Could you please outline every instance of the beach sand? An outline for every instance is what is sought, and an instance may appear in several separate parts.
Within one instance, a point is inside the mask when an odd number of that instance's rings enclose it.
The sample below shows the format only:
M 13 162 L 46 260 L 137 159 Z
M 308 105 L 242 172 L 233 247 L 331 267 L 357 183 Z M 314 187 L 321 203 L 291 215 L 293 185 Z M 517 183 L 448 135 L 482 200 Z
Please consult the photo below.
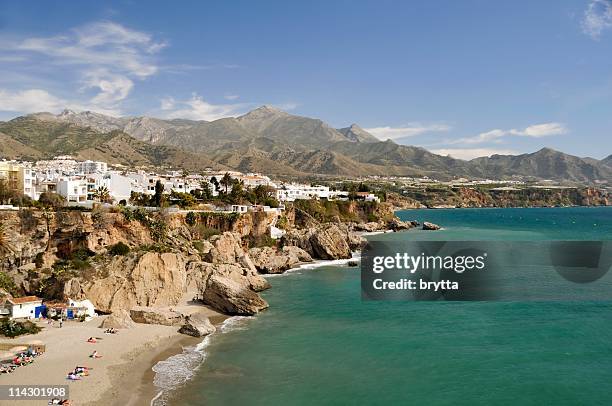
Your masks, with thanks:
M 53 327 L 44 322 L 37 322 L 44 330 L 38 334 L 18 337 L 13 340 L 2 338 L 1 342 L 18 342 L 32 339 L 39 340 L 46 344 L 46 353 L 36 358 L 33 364 L 18 368 L 11 374 L 0 374 L 0 385 L 68 385 L 73 405 L 89 405 L 98 406 L 114 404 L 139 406 L 148 405 L 157 392 L 153 384 L 154 373 L 151 368 L 159 361 L 181 352 L 183 347 L 198 344 L 202 339 L 178 334 L 178 326 L 169 326 L 138 324 L 133 329 L 122 329 L 116 334 L 106 334 L 98 327 L 105 316 L 101 316 L 87 322 L 67 321 L 61 329 L 56 322 Z M 68 372 L 78 365 L 91 367 L 90 375 L 79 381 L 69 381 L 65 378 Z M 219 324 L 227 317 L 201 306 L 197 306 L 197 311 L 207 314 L 213 324 Z M 3 401 L 1 405 L 30 406 L 46 405 L 47 401 Z M 95 349 L 103 358 L 96 359 L 88 358 Z M 101 338 L 94 344 L 86 342 L 89 337 Z M 196 311 L 195 306 L 188 306 L 191 310 Z

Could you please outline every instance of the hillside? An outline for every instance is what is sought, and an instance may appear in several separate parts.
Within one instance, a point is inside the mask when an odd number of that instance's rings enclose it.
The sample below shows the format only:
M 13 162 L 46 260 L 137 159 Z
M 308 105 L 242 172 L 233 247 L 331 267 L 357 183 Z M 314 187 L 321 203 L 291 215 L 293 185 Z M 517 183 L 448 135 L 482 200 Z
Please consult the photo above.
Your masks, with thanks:
M 154 145 L 140 141 L 118 130 L 103 133 L 88 127 L 83 127 L 56 120 L 41 120 L 35 116 L 19 117 L 19 118 L 0 124 L 0 151 L 2 158 L 15 159 L 40 159 L 51 158 L 58 155 L 73 155 L 80 159 L 102 160 L 114 164 L 119 164 L 129 166 L 161 166 L 185 168 L 195 170 L 210 167 L 222 169 L 226 168 L 201 155 L 196 155 L 175 147 L 160 145 Z
M 511 177 L 517 175 L 545 179 L 559 179 L 576 182 L 590 182 L 594 180 L 610 180 L 612 176 L 611 168 L 600 163 L 594 164 L 580 158 L 547 148 L 544 148 L 534 153 L 517 155 L 494 155 L 489 158 L 477 158 L 469 162 L 482 173 L 498 179 Z
M 534 153 L 518 155 L 497 155 L 466 161 L 432 153 L 422 148 L 398 144 L 389 140 L 382 142 L 355 124 L 337 130 L 320 120 L 293 115 L 269 106 L 263 106 L 239 117 L 225 118 L 209 122 L 177 119 L 167 120 L 149 117 L 112 117 L 92 112 L 77 113 L 67 110 L 60 114 L 38 113 L 0 123 L 0 152 L 4 158 L 38 159 L 63 154 L 75 155 L 81 158 L 102 160 L 116 164 L 139 166 L 163 166 L 196 170 L 207 167 L 236 169 L 247 172 L 263 172 L 278 176 L 303 177 L 315 174 L 348 177 L 373 175 L 428 176 L 443 180 L 459 177 L 509 179 L 516 177 L 531 179 L 548 179 L 571 183 L 612 182 L 612 157 L 600 161 L 590 158 L 581 158 L 545 148 Z

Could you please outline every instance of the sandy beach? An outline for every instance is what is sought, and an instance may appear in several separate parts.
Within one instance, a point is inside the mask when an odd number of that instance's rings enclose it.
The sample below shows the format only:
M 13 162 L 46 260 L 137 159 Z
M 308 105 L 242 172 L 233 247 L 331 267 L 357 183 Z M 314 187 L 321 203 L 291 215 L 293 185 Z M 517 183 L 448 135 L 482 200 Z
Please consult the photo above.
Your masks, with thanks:
M 155 356 L 173 347 L 177 352 L 181 350 L 180 343 L 184 336 L 177 333 L 177 327 L 138 324 L 135 328 L 123 330 L 116 334 L 104 334 L 102 329 L 98 328 L 103 318 L 99 317 L 87 322 L 66 322 L 61 329 L 57 326 L 51 327 L 45 323 L 38 323 L 45 328 L 40 334 L 18 337 L 14 341 L 34 339 L 43 341 L 46 345 L 46 351 L 44 355 L 37 357 L 33 364 L 17 368 L 13 373 L 0 375 L 0 385 L 34 385 L 38 384 L 53 385 L 69 385 L 70 399 L 77 405 L 94 404 L 99 401 L 103 404 L 109 404 L 107 400 L 102 399 L 102 395 L 113 387 L 118 392 L 121 388 L 116 387 L 113 377 L 126 376 L 126 382 L 138 382 L 144 374 L 143 369 L 150 369 L 151 364 L 145 366 L 147 357 L 152 363 Z M 69 381 L 65 378 L 68 372 L 78 365 L 91 367 L 90 375 L 85 377 L 80 381 Z M 47 401 L 20 401 L 2 401 L 7 405 L 47 405 Z M 88 357 L 95 349 L 103 358 L 93 359 Z M 92 336 L 99 338 L 95 344 L 88 343 L 87 339 Z M 2 339 L 4 343 L 10 339 Z
M 116 334 L 105 334 L 99 326 L 105 316 L 101 316 L 87 322 L 67 321 L 60 329 L 57 321 L 53 327 L 44 322 L 37 322 L 44 329 L 39 334 L 19 337 L 15 339 L 1 338 L 1 342 L 20 342 L 32 339 L 39 340 L 46 344 L 46 353 L 36 358 L 33 364 L 17 368 L 13 373 L 0 375 L 0 385 L 69 385 L 70 398 L 74 405 L 92 405 L 97 406 L 108 405 L 111 399 L 114 404 L 139 406 L 148 405 L 157 392 L 153 384 L 154 373 L 151 368 L 159 361 L 181 352 L 184 347 L 197 344 L 201 339 L 178 334 L 178 326 L 169 326 L 142 324 L 136 324 L 134 328 L 121 330 Z M 175 308 L 187 313 L 196 311 L 206 313 L 214 324 L 220 323 L 227 317 L 201 306 L 191 306 L 186 303 Z M 66 374 L 77 366 L 92 367 L 90 374 L 79 381 L 67 381 Z M 21 401 L 2 401 L 2 404 L 19 406 L 46 405 L 47 401 Z M 96 359 L 88 357 L 95 350 L 103 357 Z M 89 337 L 98 337 L 96 344 L 86 342 Z

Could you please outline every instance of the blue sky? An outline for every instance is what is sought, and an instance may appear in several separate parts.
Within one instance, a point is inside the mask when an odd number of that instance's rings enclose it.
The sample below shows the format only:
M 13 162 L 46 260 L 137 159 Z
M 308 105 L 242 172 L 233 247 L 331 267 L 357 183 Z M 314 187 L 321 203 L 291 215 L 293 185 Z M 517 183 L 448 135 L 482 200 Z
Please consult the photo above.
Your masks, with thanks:
M 88 109 L 114 115 L 147 115 L 211 120 L 241 114 L 262 104 L 271 104 L 295 114 L 319 118 L 338 128 L 355 122 L 381 137 L 463 158 L 492 154 L 531 152 L 547 146 L 580 156 L 604 157 L 611 153 L 612 123 L 612 0 L 489 1 L 485 0 L 439 1 L 323 1 L 319 2 L 257 1 L 188 2 L 172 3 L 166 1 L 64 2 L 0 2 L 0 120 L 31 112 Z

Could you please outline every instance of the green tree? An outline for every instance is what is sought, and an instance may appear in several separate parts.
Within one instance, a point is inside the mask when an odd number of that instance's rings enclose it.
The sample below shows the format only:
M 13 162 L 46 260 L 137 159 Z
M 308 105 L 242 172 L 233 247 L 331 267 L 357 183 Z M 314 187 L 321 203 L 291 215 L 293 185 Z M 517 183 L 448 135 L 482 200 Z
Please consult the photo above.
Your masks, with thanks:
M 65 202 L 65 198 L 57 193 L 51 192 L 42 192 L 39 198 L 39 201 L 43 206 L 48 208 L 57 209 L 64 206 Z
M 232 203 L 237 204 L 241 203 L 244 198 L 244 186 L 243 182 L 238 180 L 239 179 L 233 179 L 232 182 L 232 189 L 229 195 L 229 201 Z
M 107 187 L 105 186 L 101 186 L 94 191 L 93 195 L 94 199 L 100 202 L 104 203 L 108 203 L 112 202 L 112 197 L 111 199 L 110 193 Z
M 232 177 L 226 172 L 219 182 L 224 188 L 226 195 L 228 192 L 229 186 L 231 186 L 233 181 Z
M 219 192 L 220 188 L 219 182 L 215 176 L 214 176 L 210 179 L 210 183 L 214 185 L 215 191 Z
M 153 204 L 157 207 L 162 207 L 164 200 L 164 195 L 163 197 L 164 190 L 164 186 L 159 179 L 156 183 L 155 186 L 155 193 L 153 197 Z

